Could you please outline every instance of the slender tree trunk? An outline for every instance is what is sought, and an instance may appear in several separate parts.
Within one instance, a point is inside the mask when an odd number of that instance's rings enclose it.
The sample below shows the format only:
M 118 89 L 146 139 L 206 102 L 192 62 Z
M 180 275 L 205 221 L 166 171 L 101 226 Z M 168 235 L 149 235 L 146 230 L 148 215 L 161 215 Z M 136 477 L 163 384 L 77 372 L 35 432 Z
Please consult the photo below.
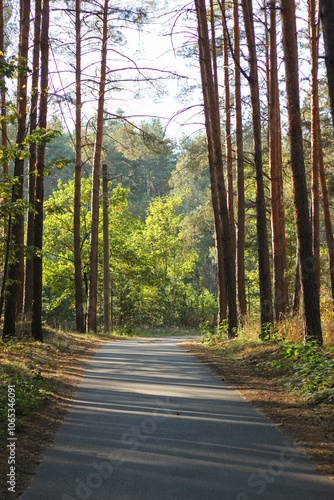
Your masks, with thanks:
M 36 184 L 35 216 L 34 225 L 34 245 L 38 251 L 34 257 L 33 296 L 31 331 L 34 339 L 43 342 L 42 321 L 42 255 L 43 233 L 43 209 L 44 187 L 44 168 L 45 144 L 39 144 L 37 148 L 37 160 L 36 167 L 37 171 Z M 49 0 L 43 0 L 42 15 L 41 42 L 41 72 L 40 85 L 39 126 L 44 129 L 47 127 L 48 80 L 49 42 Z
M 228 208 L 231 226 L 231 227 L 234 234 L 234 211 L 233 188 L 233 172 L 232 151 L 231 128 L 231 110 L 230 95 L 229 72 L 228 42 L 228 36 L 225 22 L 223 21 L 222 25 L 223 37 L 223 44 L 224 76 L 224 93 L 225 115 L 225 141 L 226 163 L 227 191 L 227 196 Z M 225 14 L 225 0 L 223 0 L 222 5 Z M 235 241 L 234 243 L 234 253 L 235 251 Z M 234 242 L 235 240 L 235 233 L 234 235 Z
M 288 266 L 287 261 L 286 242 L 285 219 L 284 197 L 283 182 L 283 172 L 282 149 L 282 140 L 280 115 L 279 98 L 277 101 L 277 127 L 279 139 L 278 144 L 279 168 L 280 184 L 281 196 L 280 194 L 281 205 L 280 209 L 281 213 L 280 219 L 281 223 L 282 237 L 282 243 L 283 281 L 283 313 L 287 310 L 289 306 L 289 291 L 287 275 Z
M 279 94 L 277 68 L 276 11 L 276 0 L 271 0 L 269 5 L 270 9 L 270 21 L 269 40 L 270 50 L 269 93 L 269 118 L 268 122 L 269 134 L 269 151 L 271 198 L 271 217 L 272 239 L 273 267 L 274 310 L 276 322 L 281 319 L 281 315 L 285 313 L 286 307 L 284 290 L 285 282 L 283 246 L 282 212 L 281 187 L 281 173 L 282 169 L 280 151 L 279 145 L 281 140 L 280 131 L 280 127 L 277 126 L 279 118 Z
M 331 109 L 333 124 L 334 126 L 334 0 L 320 0 L 320 15 L 322 23 L 324 40 L 325 46 L 325 58 L 327 73 L 328 84 Z
M 334 242 L 329 204 L 325 172 L 323 157 L 323 152 L 321 147 L 320 152 L 319 165 L 320 173 L 320 180 L 322 192 L 322 199 L 324 218 L 325 231 L 328 251 L 329 260 L 330 276 L 331 283 L 332 297 L 334 300 Z
M 320 291 L 320 232 L 319 199 L 319 170 L 320 148 L 320 120 L 319 107 L 318 84 L 318 36 L 316 24 L 316 12 L 315 0 L 308 0 L 308 14 L 311 61 L 311 152 L 312 174 L 311 203 L 311 215 L 313 243 L 313 251 L 315 259 L 316 273 L 316 278 L 318 289 Z
M 107 43 L 108 0 L 105 0 L 103 11 L 103 29 L 102 38 L 101 61 L 101 73 L 99 90 L 96 137 L 95 140 L 94 157 L 92 181 L 91 221 L 90 259 L 90 278 L 89 282 L 87 312 L 88 314 L 87 321 L 87 331 L 97 331 L 97 292 L 98 270 L 98 238 L 99 216 L 99 185 L 100 167 L 102 146 L 103 130 L 103 121 L 106 77 Z
M 236 283 L 235 276 L 235 264 L 233 252 L 233 237 L 228 213 L 227 200 L 223 171 L 220 128 L 219 109 L 215 87 L 213 73 L 211 63 L 211 57 L 207 23 L 205 0 L 195 0 L 198 28 L 198 34 L 199 54 L 201 73 L 204 104 L 205 109 L 207 138 L 209 145 L 208 149 L 210 168 L 214 179 L 217 184 L 217 188 L 219 209 L 222 226 L 222 233 L 224 253 L 224 266 L 227 292 L 228 314 L 228 318 L 227 333 L 230 338 L 236 335 L 237 331 Z
M 1 117 L 4 118 L 1 122 L 1 148 L 6 151 L 8 142 L 7 139 L 7 125 L 6 118 L 7 114 L 6 105 L 6 98 L 5 77 L 1 83 Z M 1 320 L 4 301 L 5 296 L 7 273 L 8 262 L 9 242 L 10 235 L 8 233 L 8 226 L 5 222 L 3 229 L 3 234 L 6 247 L 6 251 L 4 261 L 3 276 L 1 288 L 0 299 L 0 320 Z M 1 0 L 0 5 L 0 61 L 4 60 L 4 30 L 3 7 L 3 3 Z M 5 178 L 8 174 L 8 162 L 3 162 L 2 169 L 3 175 Z M 5 203 L 9 201 L 5 198 L 3 201 Z
M 311 58 L 312 62 L 312 75 L 311 86 L 313 90 L 312 105 L 312 137 L 313 135 L 313 128 L 316 135 L 314 142 L 312 140 L 312 149 L 314 149 L 314 154 L 312 154 L 312 163 L 317 164 L 318 168 L 313 177 L 312 188 L 314 184 L 314 195 L 317 200 L 317 176 L 319 175 L 321 184 L 323 209 L 326 239 L 327 243 L 329 259 L 332 296 L 334 299 L 334 244 L 332 227 L 329 206 L 325 172 L 324 166 L 322 145 L 321 136 L 318 85 L 318 59 L 319 25 L 315 19 L 315 9 L 314 0 L 309 0 L 310 30 L 311 34 L 310 38 L 312 46 Z M 313 234 L 319 237 L 313 237 L 313 242 L 315 254 L 319 258 L 320 239 L 319 234 L 319 227 L 315 224 L 319 223 L 318 219 L 314 216 L 313 229 Z M 317 271 L 318 269 L 317 279 L 318 285 L 320 288 L 320 266 L 318 262 Z M 318 213 L 316 201 L 313 208 Z
M 242 112 L 241 101 L 241 78 L 239 64 L 240 66 L 240 40 L 239 17 L 239 6 L 238 2 L 234 2 L 233 7 L 234 39 L 234 57 L 235 61 L 234 68 L 234 82 L 235 114 L 236 153 L 237 207 L 236 255 L 237 290 L 238 302 L 238 309 L 240 321 L 243 322 L 247 314 L 246 290 L 245 285 L 245 268 L 244 264 L 245 242 L 245 206 L 244 183 L 244 164 Z
M 296 316 L 299 311 L 300 307 L 301 284 L 300 268 L 299 257 L 299 252 L 297 247 L 296 254 L 296 262 L 295 277 L 294 288 L 292 304 L 291 316 L 292 318 Z
M 0 52 L 1 52 L 0 56 L 0 60 L 4 60 L 4 55 L 5 51 L 4 44 L 4 30 L 3 7 L 3 0 L 0 3 Z M 7 147 L 8 142 L 7 135 L 7 123 L 5 119 L 3 120 L 1 122 L 1 144 L 4 151 Z M 2 82 L 3 85 L 1 91 L 1 117 L 6 118 L 7 114 L 6 105 L 6 96 L 5 81 Z M 4 162 L 2 165 L 3 169 L 3 174 L 8 176 L 8 163 Z
M 15 336 L 15 325 L 17 314 L 21 313 L 22 309 L 24 270 L 24 257 L 23 253 L 24 233 L 24 214 L 17 214 L 12 221 L 12 242 L 15 245 L 14 256 L 16 260 L 9 265 L 8 278 L 11 282 L 7 287 L 3 333 L 3 338 L 7 339 Z M 17 108 L 18 118 L 17 123 L 16 144 L 21 145 L 26 135 L 26 117 L 27 95 L 27 71 L 21 70 L 18 75 L 17 88 Z M 24 67 L 27 63 L 29 32 L 30 0 L 21 0 L 20 5 L 19 59 Z M 17 200 L 23 200 L 23 189 L 24 159 L 20 159 L 19 154 L 14 161 L 14 176 L 17 180 L 17 183 L 13 190 L 12 199 L 12 203 L 16 203 Z
M 77 332 L 85 332 L 83 304 L 82 266 L 81 262 L 80 227 L 81 195 L 81 104 L 81 27 L 80 10 L 81 4 L 80 0 L 76 0 L 76 88 L 76 115 L 75 138 L 75 153 L 76 157 L 75 166 L 74 218 L 74 257 L 75 279 L 76 325 Z
M 305 341 L 313 339 L 322 345 L 322 335 L 320 315 L 319 294 L 316 280 L 315 267 L 315 261 L 312 249 L 312 235 L 308 204 L 308 197 L 305 170 L 299 95 L 298 72 L 298 61 L 296 27 L 295 10 L 295 0 L 280 0 L 286 83 L 291 161 L 292 177 L 294 193 L 294 201 L 297 238 L 299 250 L 299 258 L 303 299 L 304 337 Z
M 30 134 L 36 129 L 37 125 L 38 91 L 39 69 L 40 43 L 41 7 L 41 0 L 35 0 L 34 42 L 33 52 L 32 73 L 31 107 L 30 112 L 30 125 L 29 130 Z M 35 176 L 34 172 L 36 167 L 36 142 L 30 146 L 30 156 L 28 166 L 28 202 L 29 206 L 27 212 L 27 219 L 26 242 L 27 247 L 32 247 L 34 243 L 34 212 L 30 207 L 35 208 Z M 30 319 L 32 309 L 33 287 L 33 266 L 34 258 L 28 256 L 26 259 L 26 265 L 24 285 L 24 315 L 26 319 Z
M 103 163 L 102 168 L 103 190 L 103 264 L 104 272 L 103 270 L 104 288 L 104 332 L 106 333 L 110 332 L 110 281 L 109 258 L 109 234 L 108 213 L 109 209 L 108 196 L 108 184 L 107 165 Z
M 263 176 L 262 155 L 261 121 L 257 61 L 253 17 L 252 4 L 252 0 L 242 0 L 245 28 L 249 53 L 249 68 L 250 72 L 249 79 L 251 99 L 253 131 L 254 153 L 256 192 L 257 230 L 258 245 L 259 267 L 260 300 L 261 312 L 261 325 L 265 325 L 273 321 L 272 297 L 269 254 L 266 213 L 266 206 L 264 192 Z
M 213 172 L 210 168 L 210 179 L 212 199 L 214 217 L 215 227 L 215 244 L 217 255 L 218 292 L 218 316 L 217 320 L 218 326 L 222 324 L 223 321 L 227 319 L 227 301 L 225 277 L 224 266 L 224 256 L 221 219 L 220 220 L 217 188 L 217 184 L 213 175 Z M 216 51 L 215 28 L 213 0 L 210 0 L 211 27 L 212 47 L 213 76 L 217 102 L 219 102 L 218 83 L 218 76 Z M 208 124 L 210 120 L 207 108 L 205 106 L 206 120 Z M 209 152 L 210 157 L 213 158 L 213 153 L 211 149 Z M 208 145 L 209 148 L 212 144 Z

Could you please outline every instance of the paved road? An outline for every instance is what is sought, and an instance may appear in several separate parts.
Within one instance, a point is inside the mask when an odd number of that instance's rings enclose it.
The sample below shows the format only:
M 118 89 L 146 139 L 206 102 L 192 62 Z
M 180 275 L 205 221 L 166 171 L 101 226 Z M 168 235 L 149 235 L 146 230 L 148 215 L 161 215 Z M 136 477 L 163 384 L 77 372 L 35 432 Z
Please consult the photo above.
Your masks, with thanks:
M 54 445 L 46 454 L 31 486 L 21 498 L 27 500 L 256 500 L 334 500 L 334 483 L 314 471 L 315 465 L 297 452 L 296 446 L 273 425 L 207 368 L 177 346 L 177 339 L 164 339 L 153 341 L 133 339 L 115 342 L 103 346 L 89 364 L 79 387 L 74 404 L 56 437 Z

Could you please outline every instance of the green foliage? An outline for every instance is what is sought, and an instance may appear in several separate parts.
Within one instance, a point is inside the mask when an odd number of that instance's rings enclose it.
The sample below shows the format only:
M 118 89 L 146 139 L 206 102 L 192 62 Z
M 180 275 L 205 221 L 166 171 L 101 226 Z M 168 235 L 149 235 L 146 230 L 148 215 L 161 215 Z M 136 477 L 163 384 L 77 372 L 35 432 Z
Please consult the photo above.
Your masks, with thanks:
M 105 126 L 104 135 L 104 154 L 110 165 L 110 175 L 113 176 L 122 173 L 122 184 L 126 187 L 130 188 L 129 201 L 130 210 L 137 215 L 144 217 L 150 201 L 155 197 L 169 195 L 168 180 L 176 162 L 175 149 L 175 143 L 166 137 L 160 120 L 154 119 L 146 122 L 142 121 L 137 125 L 131 125 L 125 121 L 109 119 Z
M 200 325 L 201 342 L 210 345 L 214 345 L 218 343 L 226 340 L 227 336 L 227 320 L 223 320 L 219 326 L 212 326 L 208 320 L 204 324 Z
M 25 417 L 38 407 L 39 404 L 47 394 L 51 393 L 54 388 L 54 381 L 44 377 L 41 372 L 37 359 L 28 366 L 23 357 L 21 361 L 10 362 L 10 358 L 23 346 L 23 343 L 18 344 L 17 342 L 10 341 L 3 344 L 2 350 L 6 359 L 3 363 L 0 378 L 0 440 L 6 436 L 8 425 L 7 398 L 7 387 L 10 385 L 15 387 L 15 419 L 16 431 L 19 431 L 22 427 Z
M 129 190 L 119 185 L 109 192 L 109 260 L 113 296 L 112 303 L 114 324 L 130 326 L 136 324 L 187 324 L 197 326 L 202 319 L 215 316 L 217 307 L 215 298 L 203 287 L 192 283 L 192 278 L 198 257 L 184 233 L 184 216 L 176 213 L 182 201 L 182 196 L 158 198 L 151 202 L 144 222 L 132 215 L 128 206 Z M 66 184 L 58 182 L 58 188 L 45 203 L 46 216 L 44 226 L 44 302 L 48 318 L 74 325 L 74 267 L 73 244 L 73 216 L 74 180 Z M 83 277 L 86 292 L 89 269 L 90 203 L 91 179 L 82 179 L 81 231 L 81 250 Z M 101 204 L 99 238 L 99 251 L 98 314 L 102 316 L 103 312 L 102 231 L 102 202 Z
M 303 395 L 308 399 L 317 403 L 322 402 L 326 402 L 334 404 L 334 360 L 333 356 L 334 348 L 332 348 L 328 351 L 324 351 L 316 342 L 310 342 L 305 345 L 296 344 L 289 341 L 281 341 L 278 353 L 280 358 L 270 362 L 271 366 L 288 373 L 292 380 L 286 382 L 286 385 Z
M 3 57 L 0 57 L 0 92 L 4 92 L 8 90 L 7 88 L 5 79 L 7 78 L 11 79 L 16 78 L 19 73 L 27 73 L 28 69 L 26 63 L 26 62 L 23 58 L 19 62 L 17 58 L 13 57 L 7 60 Z

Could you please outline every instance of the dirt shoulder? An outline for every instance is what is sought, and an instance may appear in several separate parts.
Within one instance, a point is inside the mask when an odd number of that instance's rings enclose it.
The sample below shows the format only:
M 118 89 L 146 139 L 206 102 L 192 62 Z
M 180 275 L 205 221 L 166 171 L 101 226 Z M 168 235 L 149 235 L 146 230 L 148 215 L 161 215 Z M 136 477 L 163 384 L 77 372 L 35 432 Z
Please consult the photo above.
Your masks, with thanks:
M 3 445 L 0 455 L 0 468 L 1 474 L 0 499 L 18 499 L 30 484 L 43 457 L 45 452 L 53 443 L 56 434 L 71 406 L 76 389 L 88 362 L 95 353 L 107 340 L 91 339 L 83 339 L 76 342 L 75 346 L 61 351 L 59 355 L 58 364 L 61 369 L 56 369 L 50 374 L 57 382 L 55 390 L 46 396 L 37 410 L 27 418 L 21 431 L 16 434 L 17 439 L 15 450 L 16 482 L 15 493 L 9 492 L 6 477 L 8 470 L 8 450 Z
M 194 355 L 201 362 L 205 364 L 215 373 L 223 379 L 238 392 L 241 396 L 252 404 L 279 427 L 283 432 L 290 436 L 305 453 L 318 465 L 317 469 L 328 475 L 334 481 L 334 410 L 333 405 L 323 405 L 311 406 L 299 398 L 293 396 L 265 375 L 258 372 L 254 366 L 254 357 L 245 355 L 243 359 L 227 359 L 214 353 L 199 342 L 192 342 L 180 343 L 182 348 Z

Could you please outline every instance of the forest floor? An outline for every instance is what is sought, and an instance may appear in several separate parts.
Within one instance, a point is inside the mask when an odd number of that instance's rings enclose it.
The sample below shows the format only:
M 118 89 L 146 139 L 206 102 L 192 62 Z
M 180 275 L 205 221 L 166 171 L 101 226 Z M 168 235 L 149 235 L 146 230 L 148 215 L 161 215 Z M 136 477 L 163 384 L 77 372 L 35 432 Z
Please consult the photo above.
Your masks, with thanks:
M 18 498 L 29 485 L 43 457 L 45 450 L 51 446 L 54 440 L 56 433 L 70 408 L 76 388 L 85 370 L 86 364 L 103 343 L 117 339 L 102 337 L 91 337 L 46 331 L 46 342 L 40 344 L 24 341 L 10 345 L 0 344 L 0 359 L 8 374 L 16 365 L 16 372 L 24 356 L 25 361 L 24 370 L 31 370 L 28 375 L 48 382 L 48 390 L 40 390 L 37 407 L 19 409 L 22 414 L 17 420 L 15 458 L 16 462 L 16 493 L 9 496 L 3 472 L 1 473 L 0 498 Z M 237 390 L 245 399 L 249 401 L 296 441 L 301 448 L 317 463 L 320 469 L 334 480 L 334 406 L 329 404 L 310 405 L 288 393 L 265 374 L 257 369 L 258 360 L 267 358 L 273 347 L 260 344 L 255 349 L 241 348 L 233 358 L 218 355 L 198 340 L 182 341 L 182 347 L 194 355 Z M 6 431 L 2 420 L 0 467 L 0 471 L 8 470 L 8 451 L 6 445 Z M 1 391 L 7 393 L 2 372 Z M 157 334 L 162 336 L 161 330 Z

